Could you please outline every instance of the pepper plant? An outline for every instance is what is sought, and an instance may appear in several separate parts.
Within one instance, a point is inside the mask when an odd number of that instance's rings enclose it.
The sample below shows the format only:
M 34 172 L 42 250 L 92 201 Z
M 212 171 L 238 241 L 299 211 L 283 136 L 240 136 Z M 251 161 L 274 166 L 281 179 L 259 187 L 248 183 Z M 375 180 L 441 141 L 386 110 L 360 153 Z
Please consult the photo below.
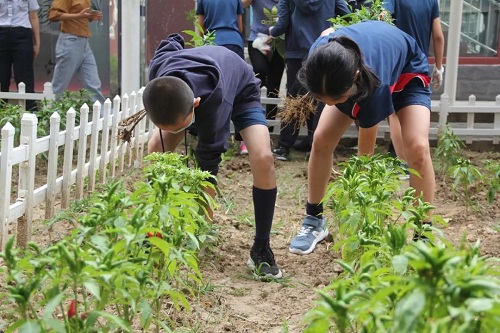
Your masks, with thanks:
M 470 206 L 472 202 L 471 194 L 475 194 L 479 192 L 480 186 L 482 182 L 483 178 L 482 174 L 478 168 L 472 164 L 470 160 L 458 158 L 455 162 L 455 164 L 451 166 L 448 172 L 449 176 L 453 179 L 452 190 L 464 199 L 465 206 L 467 211 Z M 476 203 L 478 202 L 476 199 Z
M 183 158 L 175 154 L 154 155 L 147 158 L 152 163 L 145 169 L 144 176 L 145 181 L 137 183 L 132 194 L 126 191 L 120 182 L 110 184 L 106 190 L 93 198 L 90 211 L 79 219 L 76 227 L 68 237 L 43 249 L 31 243 L 26 251 L 13 248 L 14 238 L 10 239 L 1 256 L 7 265 L 3 275 L 8 287 L 1 299 L 0 311 L 9 318 L 5 332 L 107 332 L 111 331 L 132 332 L 134 327 L 140 327 L 142 331 L 149 332 L 171 331 L 175 326 L 175 321 L 165 311 L 166 304 L 171 304 L 175 311 L 190 310 L 189 300 L 204 286 L 198 263 L 198 254 L 202 245 L 207 246 L 207 241 L 213 234 L 213 226 L 205 219 L 205 209 L 215 204 L 212 198 L 206 195 L 204 189 L 213 185 L 207 180 L 211 175 L 197 170 L 190 170 L 185 166 Z
M 447 174 L 450 167 L 455 164 L 457 160 L 461 157 L 461 150 L 466 147 L 464 142 L 452 131 L 449 125 L 446 124 L 445 131 L 438 136 L 438 141 L 437 146 L 435 152 L 436 161 L 439 163 L 437 168 L 443 175 Z

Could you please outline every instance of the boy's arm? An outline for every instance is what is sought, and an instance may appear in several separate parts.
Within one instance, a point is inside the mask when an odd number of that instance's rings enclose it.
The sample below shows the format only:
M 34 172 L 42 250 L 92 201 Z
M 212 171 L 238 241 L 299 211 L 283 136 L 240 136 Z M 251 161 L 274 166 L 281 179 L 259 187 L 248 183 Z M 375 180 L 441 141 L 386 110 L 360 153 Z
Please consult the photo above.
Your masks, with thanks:
M 242 3 L 244 8 L 248 8 L 252 3 L 252 0 L 242 0 Z
M 243 21 L 242 14 L 238 14 L 238 29 L 240 33 L 243 33 Z
M 441 26 L 441 22 L 439 17 L 435 19 L 434 18 L 432 25 L 432 35 L 433 47 L 435 55 L 435 64 L 438 69 L 442 69 L 443 62 L 444 48 L 444 35 Z

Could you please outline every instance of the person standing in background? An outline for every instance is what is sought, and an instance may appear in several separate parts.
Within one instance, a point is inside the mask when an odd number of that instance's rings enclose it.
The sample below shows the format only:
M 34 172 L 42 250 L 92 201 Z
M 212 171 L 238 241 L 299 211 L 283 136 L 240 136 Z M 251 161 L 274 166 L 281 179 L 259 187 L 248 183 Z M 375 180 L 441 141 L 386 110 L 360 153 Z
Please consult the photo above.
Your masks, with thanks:
M 38 56 L 40 48 L 40 34 L 38 12 L 39 6 L 37 0 L 0 0 L 0 89 L 3 93 L 9 91 L 13 67 L 15 81 L 17 86 L 21 81 L 25 84 L 27 93 L 34 93 L 34 70 L 33 61 Z M 35 110 L 35 102 L 28 100 L 26 106 L 27 110 Z
M 101 83 L 96 62 L 91 48 L 89 42 L 90 34 L 89 22 L 102 20 L 102 12 L 91 9 L 91 0 L 54 0 L 49 11 L 49 17 L 50 21 L 60 21 L 60 34 L 57 41 L 55 53 L 56 57 L 56 63 L 52 82 L 53 90 L 57 98 L 60 98 L 63 93 L 68 87 L 74 75 L 78 74 L 80 80 L 84 86 L 90 93 L 94 101 L 98 100 L 102 104 L 105 99 L 101 91 Z
M 302 62 L 307 58 L 310 47 L 323 31 L 331 26 L 328 19 L 341 15 L 345 15 L 351 13 L 344 0 L 319 1 L 315 0 L 280 0 L 278 6 L 278 20 L 274 26 L 269 28 L 269 34 L 273 37 L 278 37 L 285 33 L 285 54 L 287 77 L 287 97 L 292 98 L 296 98 L 306 93 L 305 90 L 296 79 L 298 72 L 302 66 Z M 278 160 L 286 161 L 289 160 L 289 152 L 298 137 L 299 131 L 293 123 L 287 124 L 282 123 L 277 148 L 273 149 L 273 153 Z M 310 150 L 311 143 L 314 130 L 313 118 L 308 121 L 308 135 L 305 142 Z
M 198 19 L 198 23 L 204 30 L 199 32 L 203 34 L 207 32 L 215 32 L 214 44 L 228 48 L 244 59 L 244 42 L 242 34 L 243 32 L 243 20 L 242 16 L 244 12 L 243 5 L 241 0 L 198 0 L 197 5 L 196 14 Z M 245 144 L 242 140 L 240 143 L 240 155 L 249 154 Z
M 444 36 L 441 26 L 439 7 L 438 0 L 422 0 L 417 3 L 413 0 L 384 0 L 384 7 L 392 16 L 397 27 L 408 34 L 415 39 L 418 45 L 428 58 L 431 39 L 432 38 L 435 60 L 435 64 L 432 73 L 432 87 L 434 91 L 438 90 L 442 84 L 444 69 L 443 65 L 444 45 Z M 389 154 L 405 160 L 402 144 L 401 133 L 401 127 L 396 116 L 392 115 L 389 119 L 391 133 L 392 143 L 389 147 Z
M 277 17 L 277 5 L 280 0 L 243 0 L 243 6 L 246 8 L 252 5 L 253 16 L 250 33 L 248 40 L 248 54 L 255 74 L 261 81 L 261 87 L 264 86 L 267 88 L 267 97 L 274 98 L 279 97 L 279 91 L 284 71 L 285 64 L 283 56 L 279 53 L 275 46 L 264 44 L 267 46 L 266 51 L 262 51 L 252 45 L 259 35 L 261 39 L 268 36 L 269 27 L 275 24 Z M 277 105 L 268 104 L 266 107 L 266 119 L 275 119 L 277 112 Z

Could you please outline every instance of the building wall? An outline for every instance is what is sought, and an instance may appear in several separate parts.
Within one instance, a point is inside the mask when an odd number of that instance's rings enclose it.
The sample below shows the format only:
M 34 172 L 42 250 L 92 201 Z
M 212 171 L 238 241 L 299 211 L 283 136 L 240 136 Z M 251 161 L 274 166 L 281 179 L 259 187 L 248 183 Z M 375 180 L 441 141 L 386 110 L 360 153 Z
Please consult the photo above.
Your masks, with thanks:
M 457 100 L 467 100 L 471 94 L 475 95 L 478 101 L 494 101 L 497 95 L 500 95 L 500 65 L 460 65 L 459 67 L 457 85 L 457 92 L 456 96 Z M 432 93 L 432 100 L 438 100 L 443 92 L 443 86 L 437 91 Z M 445 76 L 446 74 L 446 65 L 445 67 Z
M 188 21 L 189 13 L 193 11 L 195 7 L 195 0 L 146 0 L 146 64 L 149 64 L 154 52 L 160 41 L 172 33 L 182 33 L 183 30 L 194 30 L 193 22 Z M 185 34 L 182 35 L 188 40 L 191 39 Z

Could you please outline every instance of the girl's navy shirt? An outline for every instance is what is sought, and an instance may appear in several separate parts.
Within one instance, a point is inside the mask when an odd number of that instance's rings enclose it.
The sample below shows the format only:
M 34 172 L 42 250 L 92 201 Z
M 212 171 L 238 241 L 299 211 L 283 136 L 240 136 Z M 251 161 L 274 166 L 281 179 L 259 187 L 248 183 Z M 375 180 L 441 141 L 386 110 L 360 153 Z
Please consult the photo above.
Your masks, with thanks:
M 396 27 L 382 21 L 368 21 L 341 28 L 331 34 L 318 38 L 311 48 L 310 53 L 314 52 L 317 47 L 325 44 L 334 36 L 346 36 L 355 41 L 362 51 L 364 63 L 376 74 L 381 83 L 371 96 L 357 104 L 358 110 L 352 110 L 354 117 L 358 119 L 360 126 L 366 128 L 374 126 L 394 112 L 394 108 L 392 100 L 392 93 L 397 82 L 403 74 L 419 74 L 426 77 L 430 76 L 427 58 L 412 37 Z M 423 83 L 424 87 L 429 84 Z
M 201 169 L 216 175 L 221 158 L 221 154 L 227 150 L 227 142 L 230 135 L 230 123 L 231 117 L 251 109 L 262 108 L 260 101 L 260 80 L 256 78 L 252 68 L 234 52 L 224 47 L 218 46 L 207 46 L 184 49 L 184 40 L 180 34 L 172 34 L 162 41 L 156 50 L 149 67 L 149 79 L 167 76 L 175 76 L 186 82 L 193 91 L 195 97 L 201 97 L 200 105 L 195 109 L 196 125 L 198 133 L 198 145 L 196 149 L 197 160 Z

